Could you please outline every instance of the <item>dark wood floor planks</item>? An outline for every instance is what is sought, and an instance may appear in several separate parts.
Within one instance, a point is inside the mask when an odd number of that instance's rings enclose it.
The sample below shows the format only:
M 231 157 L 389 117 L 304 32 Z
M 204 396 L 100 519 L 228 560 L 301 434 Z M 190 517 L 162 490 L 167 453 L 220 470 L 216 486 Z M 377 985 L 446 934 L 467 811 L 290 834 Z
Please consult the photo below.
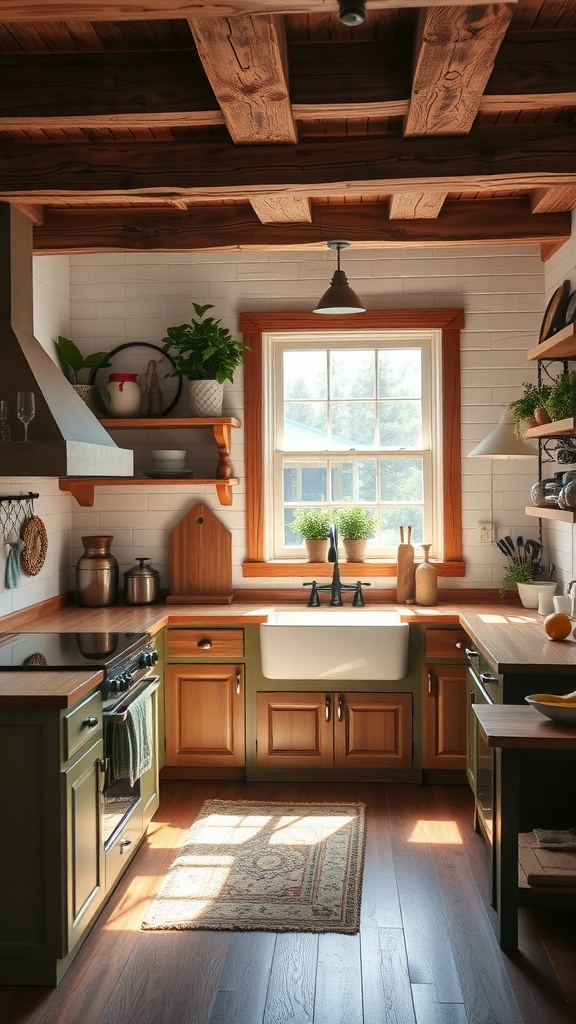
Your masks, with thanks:
M 520 911 L 520 950 L 506 955 L 499 950 L 493 930 L 494 912 L 489 905 L 488 851 L 485 841 L 472 830 L 472 802 L 467 786 L 363 785 L 200 783 L 174 781 L 163 784 L 161 806 L 145 845 L 109 902 L 58 989 L 0 987 L 0 1021 L 11 1024 L 301 1024 L 568 1024 L 576 1019 L 576 938 L 570 912 Z M 139 923 L 203 802 L 210 798 L 270 800 L 363 800 L 367 806 L 367 835 L 361 927 L 358 935 L 242 932 L 142 932 Z

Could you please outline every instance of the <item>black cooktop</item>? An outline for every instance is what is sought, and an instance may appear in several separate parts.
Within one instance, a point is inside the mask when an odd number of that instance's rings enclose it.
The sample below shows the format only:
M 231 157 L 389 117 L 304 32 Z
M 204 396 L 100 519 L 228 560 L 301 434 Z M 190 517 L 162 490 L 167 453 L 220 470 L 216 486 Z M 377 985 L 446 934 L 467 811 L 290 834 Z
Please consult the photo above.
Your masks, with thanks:
M 129 659 L 142 649 L 151 638 L 147 633 L 103 633 L 38 633 L 0 634 L 0 671 L 12 670 L 57 669 L 68 670 L 95 667 L 109 672 L 111 668 Z

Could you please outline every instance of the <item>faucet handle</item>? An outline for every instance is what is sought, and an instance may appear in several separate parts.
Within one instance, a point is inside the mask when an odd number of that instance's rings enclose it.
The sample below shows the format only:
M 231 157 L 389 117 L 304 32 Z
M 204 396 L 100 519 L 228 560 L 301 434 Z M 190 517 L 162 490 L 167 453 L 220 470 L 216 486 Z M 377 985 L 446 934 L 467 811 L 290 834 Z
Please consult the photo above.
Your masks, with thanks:
M 365 604 L 364 596 L 362 591 L 362 587 L 372 585 L 368 582 L 359 581 L 356 582 L 355 592 L 352 604 L 353 607 L 363 607 Z
M 320 600 L 318 591 L 317 580 L 312 580 L 314 581 L 302 583 L 305 587 L 309 586 L 313 589 L 311 589 L 310 597 L 308 603 L 308 607 L 320 607 Z

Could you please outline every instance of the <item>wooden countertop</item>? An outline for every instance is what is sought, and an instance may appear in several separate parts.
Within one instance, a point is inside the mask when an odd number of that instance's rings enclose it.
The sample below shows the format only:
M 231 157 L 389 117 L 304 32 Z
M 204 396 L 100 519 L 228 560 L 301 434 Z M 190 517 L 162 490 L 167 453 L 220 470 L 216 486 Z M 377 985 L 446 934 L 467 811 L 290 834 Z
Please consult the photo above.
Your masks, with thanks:
M 490 747 L 522 748 L 533 749 L 576 749 L 576 724 L 564 724 L 547 719 L 528 705 L 473 704 L 472 707 Z
M 103 673 L 99 671 L 76 670 L 63 672 L 62 671 L 36 671 L 0 672 L 0 709 L 40 709 L 51 708 L 56 710 L 70 707 L 87 695 L 99 685 L 103 678 Z
M 513 673 L 538 674 L 548 670 L 557 674 L 572 675 L 576 670 L 576 640 L 571 636 L 565 641 L 551 641 L 543 631 L 543 617 L 529 610 L 494 609 L 485 608 L 481 609 L 461 609 L 460 622 L 486 658 L 494 671 L 500 674 L 508 672 Z
M 560 673 L 573 673 L 576 669 L 576 641 L 556 643 L 547 639 L 542 629 L 542 618 L 535 613 L 504 604 L 495 597 L 494 603 L 443 603 L 433 607 L 372 602 L 366 603 L 367 610 L 398 611 L 403 622 L 431 625 L 463 625 L 495 671 L 539 672 L 545 667 Z M 70 605 L 10 627 L 10 617 L 0 624 L 6 632 L 126 632 L 147 630 L 153 634 L 168 624 L 179 625 L 225 624 L 239 626 L 264 622 L 274 608 L 298 610 L 306 606 L 300 604 L 254 603 L 236 601 L 229 605 L 160 604 L 149 606 L 115 606 L 108 608 L 82 608 Z M 52 707 L 68 707 L 99 684 L 101 673 L 67 672 L 0 672 L 0 707 L 47 707 L 52 700 Z

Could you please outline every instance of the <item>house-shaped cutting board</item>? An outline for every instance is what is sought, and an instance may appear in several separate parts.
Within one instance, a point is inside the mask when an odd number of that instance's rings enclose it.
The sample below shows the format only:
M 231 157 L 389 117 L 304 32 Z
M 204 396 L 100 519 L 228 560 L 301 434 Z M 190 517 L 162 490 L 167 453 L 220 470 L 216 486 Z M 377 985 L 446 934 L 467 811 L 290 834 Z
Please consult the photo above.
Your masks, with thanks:
M 205 504 L 197 504 L 170 534 L 169 547 L 170 573 L 170 592 L 166 603 L 231 603 L 233 595 L 232 586 L 232 565 L 231 534 Z

